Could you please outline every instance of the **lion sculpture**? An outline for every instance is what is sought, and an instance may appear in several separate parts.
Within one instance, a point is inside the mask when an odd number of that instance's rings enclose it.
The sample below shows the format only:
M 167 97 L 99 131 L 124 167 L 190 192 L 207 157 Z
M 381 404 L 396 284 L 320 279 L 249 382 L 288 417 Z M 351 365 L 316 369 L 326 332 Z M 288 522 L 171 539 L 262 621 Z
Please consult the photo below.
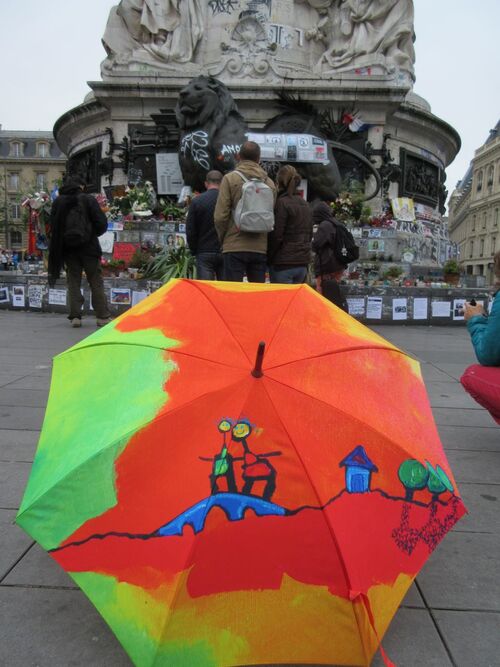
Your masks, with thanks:
M 233 170 L 236 165 L 236 157 L 249 129 L 227 87 L 214 77 L 198 76 L 180 91 L 175 113 L 181 131 L 179 153 L 179 160 L 184 182 L 196 191 L 203 191 L 207 172 L 216 169 L 224 173 Z M 380 186 L 380 177 L 372 165 L 358 152 L 336 142 L 328 141 L 328 157 L 330 161 L 328 165 L 294 163 L 300 174 L 308 180 L 310 198 L 330 199 L 335 197 L 343 181 L 332 149 L 346 153 L 358 160 L 376 177 L 377 189 L 367 199 L 376 195 Z M 324 138 L 322 132 L 315 126 L 311 116 L 292 112 L 283 113 L 270 120 L 265 126 L 264 131 L 279 133 L 291 132 L 312 134 Z M 271 166 L 263 162 L 264 166 L 272 176 Z

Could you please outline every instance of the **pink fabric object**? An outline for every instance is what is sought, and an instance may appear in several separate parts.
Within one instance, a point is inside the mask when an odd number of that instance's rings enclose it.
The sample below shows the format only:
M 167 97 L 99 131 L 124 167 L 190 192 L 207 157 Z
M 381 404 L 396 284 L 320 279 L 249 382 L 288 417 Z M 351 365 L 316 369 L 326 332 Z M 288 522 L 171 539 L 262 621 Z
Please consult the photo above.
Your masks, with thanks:
M 500 367 L 483 366 L 475 364 L 467 368 L 460 379 L 461 383 L 467 392 L 483 407 L 488 410 L 495 421 L 500 425 Z

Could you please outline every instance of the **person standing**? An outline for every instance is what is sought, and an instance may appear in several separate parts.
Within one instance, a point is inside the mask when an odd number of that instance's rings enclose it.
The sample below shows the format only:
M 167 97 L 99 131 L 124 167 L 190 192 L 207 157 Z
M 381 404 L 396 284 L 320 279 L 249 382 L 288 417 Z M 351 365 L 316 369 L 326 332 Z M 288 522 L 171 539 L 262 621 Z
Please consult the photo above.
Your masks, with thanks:
M 214 224 L 214 213 L 221 183 L 223 176 L 221 172 L 214 170 L 207 173 L 205 184 L 206 191 L 193 199 L 189 207 L 186 223 L 187 242 L 191 252 L 196 258 L 197 278 L 201 280 L 223 280 L 223 260 L 220 243 Z
M 334 250 L 337 231 L 336 226 L 336 222 L 331 207 L 325 202 L 321 201 L 316 204 L 312 212 L 313 224 L 317 226 L 312 242 L 312 248 L 316 254 L 314 263 L 314 267 L 317 289 L 322 294 L 322 280 L 332 280 L 340 282 L 348 263 L 343 264 L 337 258 Z
M 221 243 L 224 263 L 224 280 L 241 282 L 246 274 L 249 282 L 265 283 L 268 232 L 250 232 L 239 230 L 234 222 L 234 210 L 242 196 L 242 190 L 245 179 L 257 179 L 264 182 L 275 194 L 275 185 L 260 166 L 260 146 L 254 142 L 248 141 L 243 143 L 239 151 L 237 169 L 225 175 L 222 181 L 214 214 L 214 223 Z
M 0 261 L 1 267 L 3 271 L 8 271 L 9 265 L 9 259 L 7 254 L 4 250 L 0 250 Z
M 495 294 L 490 313 L 486 314 L 481 305 L 466 303 L 464 310 L 464 317 L 474 350 L 479 364 L 470 365 L 465 371 L 460 380 L 464 388 L 477 402 L 488 410 L 496 422 L 500 425 L 500 265 L 500 251 L 494 255 Z
M 300 176 L 292 165 L 285 165 L 277 172 L 277 183 L 278 195 L 275 208 L 275 226 L 268 238 L 268 262 L 270 269 L 270 278 L 272 283 L 296 284 L 305 283 L 308 265 L 311 258 L 312 216 L 308 203 L 297 192 L 297 188 L 300 183 Z
M 82 311 L 84 300 L 81 290 L 82 275 L 84 271 L 90 287 L 97 326 L 103 326 L 111 320 L 103 283 L 100 261 L 102 253 L 98 238 L 107 231 L 107 216 L 102 212 L 96 199 L 91 195 L 84 193 L 85 185 L 84 181 L 78 177 L 69 177 L 59 191 L 59 195 L 52 205 L 51 218 L 51 234 L 48 265 L 49 285 L 53 286 L 60 275 L 63 265 L 66 269 L 69 303 L 69 319 L 73 327 L 81 327 Z M 68 233 L 70 218 L 73 234 L 81 233 L 82 241 L 77 243 Z

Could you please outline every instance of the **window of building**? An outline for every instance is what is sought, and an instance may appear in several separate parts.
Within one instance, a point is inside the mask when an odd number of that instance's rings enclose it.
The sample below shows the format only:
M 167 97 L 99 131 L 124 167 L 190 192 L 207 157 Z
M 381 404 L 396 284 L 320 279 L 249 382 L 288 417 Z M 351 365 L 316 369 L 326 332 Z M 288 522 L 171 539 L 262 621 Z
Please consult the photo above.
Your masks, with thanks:
M 10 239 L 11 245 L 21 245 L 22 243 L 22 231 L 12 230 L 10 232 Z
M 49 156 L 49 146 L 46 142 L 41 142 L 37 144 L 37 153 L 38 157 L 45 158 Z
M 496 251 L 496 236 L 492 236 L 491 239 L 491 255 L 494 255 Z
M 471 231 L 475 231 L 476 225 L 476 217 L 475 214 L 472 218 L 472 224 Z
M 487 223 L 487 211 L 483 212 L 482 227 L 482 229 L 486 229 Z
M 488 169 L 487 186 L 490 187 L 493 185 L 494 177 L 494 169 L 493 165 L 490 165 Z
M 10 143 L 10 156 L 15 157 L 22 157 L 23 153 L 23 144 L 18 141 L 14 141 Z
M 480 257 L 483 257 L 484 253 L 485 240 L 486 239 L 482 238 L 480 240 L 480 247 L 479 251 Z
M 19 189 L 19 174 L 17 173 L 10 173 L 8 176 L 8 186 L 9 190 L 14 191 L 18 191 Z
M 11 202 L 11 217 L 14 219 L 20 219 L 21 217 L 21 207 L 19 203 L 17 202 Z
M 477 185 L 476 189 L 478 193 L 479 192 L 482 190 L 483 180 L 483 173 L 481 170 L 478 174 L 477 179 Z
M 497 207 L 494 211 L 493 218 L 493 225 L 494 227 L 498 227 L 499 215 L 499 210 Z
M 469 246 L 469 257 L 472 258 L 474 253 L 474 242 L 475 241 L 471 240 Z
M 47 182 L 47 178 L 45 173 L 37 173 L 36 178 L 36 186 L 38 190 L 45 190 L 46 188 Z

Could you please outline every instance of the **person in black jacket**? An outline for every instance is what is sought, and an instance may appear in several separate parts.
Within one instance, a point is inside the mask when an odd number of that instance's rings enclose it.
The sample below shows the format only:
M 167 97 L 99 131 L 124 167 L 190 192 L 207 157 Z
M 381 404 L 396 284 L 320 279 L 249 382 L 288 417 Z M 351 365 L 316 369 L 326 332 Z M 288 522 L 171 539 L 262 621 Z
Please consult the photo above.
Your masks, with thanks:
M 223 175 L 220 171 L 212 170 L 207 173 L 205 184 L 206 191 L 193 199 L 189 208 L 186 224 L 186 235 L 189 248 L 192 254 L 196 256 L 197 278 L 201 280 L 223 280 L 223 258 L 219 239 L 214 224 L 214 212 Z
M 83 180 L 76 176 L 67 178 L 52 206 L 51 215 L 51 234 L 48 265 L 49 285 L 53 287 L 65 265 L 69 299 L 69 319 L 73 327 L 81 327 L 82 309 L 85 300 L 81 292 L 82 272 L 84 272 L 90 287 L 97 326 L 103 326 L 111 320 L 104 289 L 100 259 L 103 254 L 97 237 L 107 232 L 107 217 L 101 210 L 97 201 L 93 196 L 84 193 L 85 185 Z M 92 231 L 89 241 L 78 247 L 66 247 L 64 240 L 64 228 L 66 217 L 71 209 L 80 203 L 91 223 Z
M 275 223 L 274 230 L 268 235 L 268 262 L 270 270 L 270 278 L 272 283 L 298 284 L 305 282 L 309 262 L 311 257 L 312 219 L 310 208 L 305 200 L 296 192 L 301 179 L 295 168 L 290 165 L 285 165 L 278 171 L 276 183 L 277 183 L 278 195 L 275 207 Z
M 313 223 L 316 227 L 312 243 L 312 248 L 315 253 L 314 269 L 316 280 L 316 284 L 318 292 L 323 293 L 322 286 L 322 280 L 327 280 L 340 281 L 347 267 L 347 264 L 342 264 L 337 258 L 334 253 L 336 230 L 335 225 L 337 224 L 332 212 L 331 207 L 325 202 L 319 201 L 313 209 Z

